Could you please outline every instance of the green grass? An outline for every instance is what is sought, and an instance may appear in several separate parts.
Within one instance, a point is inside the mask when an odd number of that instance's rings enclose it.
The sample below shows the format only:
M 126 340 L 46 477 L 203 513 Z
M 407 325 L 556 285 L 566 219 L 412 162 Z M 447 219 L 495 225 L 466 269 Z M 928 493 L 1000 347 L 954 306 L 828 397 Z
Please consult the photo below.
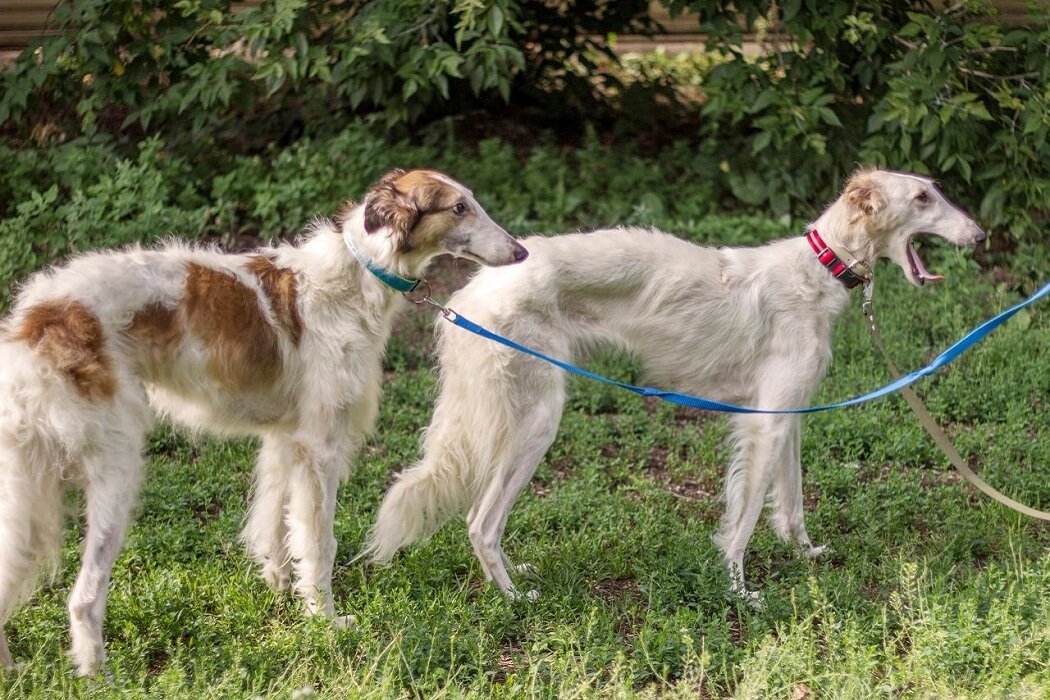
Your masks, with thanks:
M 150 442 L 149 476 L 139 519 L 115 568 L 106 623 L 108 678 L 75 680 L 64 653 L 69 641 L 64 605 L 76 571 L 79 529 L 70 531 L 59 574 L 6 627 L 20 669 L 0 680 L 0 696 L 12 698 L 487 697 L 646 697 L 845 698 L 898 697 L 1047 698 L 1050 691 L 1050 528 L 1005 510 L 961 484 L 898 397 L 805 419 L 803 451 L 808 530 L 833 551 L 815 563 L 801 560 L 763 525 L 753 540 L 747 563 L 749 582 L 763 591 L 765 608 L 754 610 L 727 595 L 728 581 L 709 536 L 722 509 L 716 500 L 727 452 L 722 418 L 645 401 L 608 387 L 576 380 L 558 439 L 512 514 L 504 541 L 510 556 L 537 566 L 538 602 L 510 604 L 484 582 L 460 521 L 451 524 L 383 569 L 350 564 L 392 473 L 414 460 L 435 392 L 423 311 L 409 311 L 389 350 L 389 380 L 378 426 L 341 493 L 336 529 L 340 550 L 334 579 L 337 607 L 360 623 L 345 631 L 303 617 L 294 598 L 270 594 L 237 543 L 255 448 L 250 442 L 192 441 L 164 428 Z M 980 472 L 1003 491 L 1039 508 L 1050 508 L 1050 310 L 1043 304 L 1022 315 L 919 389 L 965 455 L 973 454 Z M 886 340 L 901 366 L 915 368 L 980 321 L 1016 301 L 1018 297 L 960 253 L 931 254 L 946 283 L 915 291 L 887 263 L 880 266 L 877 302 Z M 888 378 L 867 340 L 856 302 L 835 331 L 835 362 L 816 400 L 842 399 L 879 385 Z M 635 379 L 630 359 L 609 354 L 594 365 L 608 374 Z M 1050 256 L 1037 249 L 1023 263 L 1034 275 L 1050 276 Z

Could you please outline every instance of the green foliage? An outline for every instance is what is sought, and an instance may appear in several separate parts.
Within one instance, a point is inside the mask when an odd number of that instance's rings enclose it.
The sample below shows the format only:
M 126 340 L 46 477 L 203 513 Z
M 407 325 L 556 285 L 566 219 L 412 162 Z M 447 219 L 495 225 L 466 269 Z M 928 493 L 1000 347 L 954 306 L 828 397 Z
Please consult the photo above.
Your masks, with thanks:
M 8 195 L 13 198 L 0 208 L 7 215 L 0 219 L 0 306 L 5 308 L 16 282 L 33 270 L 60 261 L 68 255 L 98 248 L 152 241 L 172 235 L 192 239 L 205 231 L 207 210 L 185 184 L 188 173 L 185 162 L 165 155 L 158 140 L 142 142 L 137 159 L 118 159 L 103 148 L 81 148 L 77 145 L 43 152 L 23 151 L 8 154 L 14 164 L 13 170 L 24 176 L 7 181 Z
M 394 167 L 435 167 L 451 173 L 470 185 L 495 219 L 516 233 L 550 232 L 624 224 L 663 227 L 703 241 L 752 244 L 786 233 L 790 222 L 738 215 L 716 217 L 710 162 L 683 143 L 670 145 L 655 155 L 632 145 L 609 147 L 591 136 L 579 150 L 541 143 L 522 151 L 496 139 L 485 139 L 475 146 L 465 145 L 452 134 L 437 131 L 420 146 L 386 140 L 376 128 L 357 122 L 330 136 L 301 139 L 288 148 L 217 160 L 211 170 L 194 165 L 188 156 L 173 154 L 158 138 L 142 142 L 134 157 L 121 157 L 123 150 L 110 140 L 76 141 L 48 148 L 11 150 L 0 145 L 0 156 L 9 164 L 8 177 L 0 183 L 0 306 L 5 307 L 14 284 L 32 270 L 83 250 L 153 241 L 170 235 L 191 239 L 205 237 L 232 244 L 242 237 L 269 240 L 296 235 L 314 217 L 332 214 L 344 201 L 358 196 L 384 172 Z
M 53 139 L 65 133 L 122 132 L 144 133 L 216 130 L 230 140 L 243 139 L 245 122 L 280 133 L 293 120 L 330 123 L 341 114 L 374 112 L 388 125 L 412 122 L 427 110 L 461 112 L 485 98 L 499 97 L 506 103 L 515 84 L 574 95 L 577 102 L 593 98 L 588 71 L 595 67 L 592 50 L 606 51 L 604 37 L 611 32 L 647 29 L 647 3 L 641 0 L 614 3 L 579 0 L 554 5 L 540 0 L 401 0 L 314 2 L 306 0 L 271 0 L 234 13 L 229 0 L 80 0 L 59 3 L 52 16 L 57 35 L 36 40 L 0 78 L 0 124 L 16 125 L 36 139 Z
M 412 119 L 438 100 L 449 101 L 454 86 L 461 85 L 475 95 L 494 89 L 507 98 L 513 73 L 523 68 L 523 55 L 508 37 L 517 27 L 513 0 L 445 0 L 308 2 L 304 0 L 270 0 L 247 10 L 232 13 L 230 0 L 180 0 L 174 3 L 155 0 L 90 0 L 59 3 L 52 20 L 61 33 L 35 42 L 3 76 L 0 123 L 12 121 L 38 127 L 52 119 L 65 129 L 63 110 L 75 109 L 80 131 L 88 134 L 129 128 L 174 130 L 189 125 L 196 133 L 206 128 L 231 127 L 231 121 L 253 121 L 283 107 L 317 119 L 364 105 L 383 111 L 388 124 Z
M 1025 25 L 1005 27 L 984 1 L 968 0 L 935 12 L 925 0 L 890 3 L 671 0 L 671 9 L 698 11 L 709 52 L 704 58 L 618 57 L 608 49 L 619 33 L 653 31 L 645 2 L 510 0 L 342 0 L 335 2 L 272 0 L 235 13 L 228 0 L 60 2 L 53 19 L 60 33 L 40 40 L 0 75 L 0 123 L 10 135 L 44 144 L 101 132 L 121 139 L 160 133 L 169 148 L 199 164 L 219 152 L 260 153 L 267 143 L 338 132 L 346 116 L 367 114 L 387 127 L 455 113 L 467 122 L 504 120 L 507 101 L 521 114 L 575 128 L 583 120 L 617 136 L 687 134 L 704 162 L 712 198 L 740 208 L 800 217 L 831 198 L 842 177 L 862 162 L 933 174 L 991 229 L 1017 239 L 1033 233 L 1047 216 L 1050 193 L 1050 5 L 1031 2 Z M 572 212 L 573 199 L 555 198 L 550 206 Z
M 697 11 L 709 52 L 721 57 L 704 81 L 702 140 L 722 165 L 732 196 L 752 206 L 766 206 L 776 214 L 798 211 L 799 204 L 812 202 L 814 193 L 830 198 L 842 175 L 863 162 L 936 175 L 953 191 L 974 193 L 963 198 L 991 228 L 1018 236 L 1036 227 L 1050 200 L 1050 65 L 1045 49 L 1050 42 L 1050 5 L 1030 3 L 1028 25 L 1010 28 L 995 20 L 987 3 L 976 1 L 953 3 L 947 11 L 933 11 L 925 0 L 891 3 L 870 3 L 750 0 L 728 4 L 711 0 L 673 0 L 672 9 Z M 756 56 L 742 50 L 745 37 L 759 42 L 764 50 Z

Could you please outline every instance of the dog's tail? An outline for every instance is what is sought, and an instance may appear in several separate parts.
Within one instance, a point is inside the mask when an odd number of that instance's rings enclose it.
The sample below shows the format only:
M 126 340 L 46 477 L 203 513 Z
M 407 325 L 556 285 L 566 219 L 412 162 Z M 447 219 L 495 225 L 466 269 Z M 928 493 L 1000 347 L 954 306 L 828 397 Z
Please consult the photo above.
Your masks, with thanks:
M 444 475 L 430 463 L 423 461 L 402 473 L 385 495 L 366 545 L 360 556 L 366 557 L 374 563 L 388 563 L 400 549 L 436 531 L 450 517 L 463 507 L 463 492 L 454 487 Z
M 364 557 L 375 563 L 387 563 L 402 548 L 437 531 L 449 518 L 461 512 L 479 496 L 493 479 L 499 478 L 511 437 L 513 407 L 500 387 L 505 379 L 504 371 L 497 359 L 499 354 L 467 334 L 439 333 L 441 364 L 440 390 L 432 420 L 425 433 L 422 458 L 399 475 L 385 496 L 360 558 Z M 476 391 L 479 383 L 486 385 L 486 391 Z
M 478 467 L 492 464 L 498 457 L 492 450 L 500 445 L 478 440 L 477 434 L 470 435 L 464 426 L 480 427 L 478 423 L 463 415 L 442 421 L 442 402 L 440 398 L 434 420 L 428 429 L 424 445 L 424 457 L 399 475 L 385 496 L 361 556 L 375 563 L 388 563 L 399 550 L 437 531 L 448 519 L 462 511 L 484 487 L 484 483 L 491 475 Z

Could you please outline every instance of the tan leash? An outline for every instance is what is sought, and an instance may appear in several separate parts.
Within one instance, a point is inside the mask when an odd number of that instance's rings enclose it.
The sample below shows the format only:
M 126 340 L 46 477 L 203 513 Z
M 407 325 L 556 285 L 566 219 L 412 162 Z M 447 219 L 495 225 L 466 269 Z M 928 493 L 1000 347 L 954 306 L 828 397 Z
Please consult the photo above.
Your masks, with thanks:
M 956 470 L 980 491 L 994 500 L 1016 511 L 1036 519 L 1050 521 L 1050 512 L 1041 511 L 1025 505 L 1001 493 L 978 476 L 958 452 L 946 434 L 936 421 L 917 394 L 910 387 L 904 386 L 900 391 L 926 431 L 950 461 Z M 875 345 L 883 357 L 894 376 L 902 376 L 885 348 L 875 319 L 872 298 L 873 284 L 869 281 L 865 288 L 865 299 L 862 307 Z

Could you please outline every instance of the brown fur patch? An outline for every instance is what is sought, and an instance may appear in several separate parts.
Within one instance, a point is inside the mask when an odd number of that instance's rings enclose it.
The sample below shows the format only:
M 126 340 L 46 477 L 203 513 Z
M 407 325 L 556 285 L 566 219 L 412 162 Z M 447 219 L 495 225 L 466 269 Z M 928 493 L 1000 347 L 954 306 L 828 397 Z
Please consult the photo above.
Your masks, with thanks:
M 860 171 L 851 177 L 844 190 L 843 197 L 850 206 L 868 216 L 873 216 L 879 213 L 886 204 L 874 178 L 870 176 L 868 171 Z
M 274 383 L 279 372 L 281 361 L 276 333 L 259 308 L 255 292 L 228 273 L 190 262 L 187 267 L 184 294 L 177 312 L 187 331 L 201 341 L 210 352 L 209 371 L 220 384 L 232 388 Z
M 288 333 L 294 344 L 298 346 L 302 333 L 302 321 L 297 304 L 297 282 L 294 274 L 290 269 L 277 267 L 271 258 L 264 255 L 251 255 L 247 268 L 258 279 L 272 306 L 275 317 Z
M 68 377 L 74 386 L 84 397 L 92 400 L 109 399 L 115 394 L 117 386 L 111 359 L 104 350 L 105 337 L 101 322 L 84 304 L 71 300 L 58 300 L 39 304 L 28 310 L 14 334 L 14 338 L 27 343 Z
M 134 316 L 131 323 L 123 333 L 136 342 L 136 346 L 143 356 L 147 371 L 157 374 L 165 366 L 172 362 L 184 334 L 175 311 L 159 303 L 154 303 L 140 309 Z
M 366 194 L 364 210 L 364 226 L 366 233 L 372 233 L 385 226 L 398 234 L 406 235 L 415 223 L 417 217 L 417 213 L 413 204 L 395 184 L 398 178 L 404 176 L 404 171 L 395 169 L 383 176 Z
M 417 170 L 406 173 L 395 169 L 382 178 L 368 193 L 365 206 L 365 231 L 371 233 L 386 225 L 397 236 L 399 248 L 407 252 L 427 245 L 451 227 L 454 217 L 448 210 L 462 197 L 457 190 L 441 180 L 436 179 L 431 171 Z

